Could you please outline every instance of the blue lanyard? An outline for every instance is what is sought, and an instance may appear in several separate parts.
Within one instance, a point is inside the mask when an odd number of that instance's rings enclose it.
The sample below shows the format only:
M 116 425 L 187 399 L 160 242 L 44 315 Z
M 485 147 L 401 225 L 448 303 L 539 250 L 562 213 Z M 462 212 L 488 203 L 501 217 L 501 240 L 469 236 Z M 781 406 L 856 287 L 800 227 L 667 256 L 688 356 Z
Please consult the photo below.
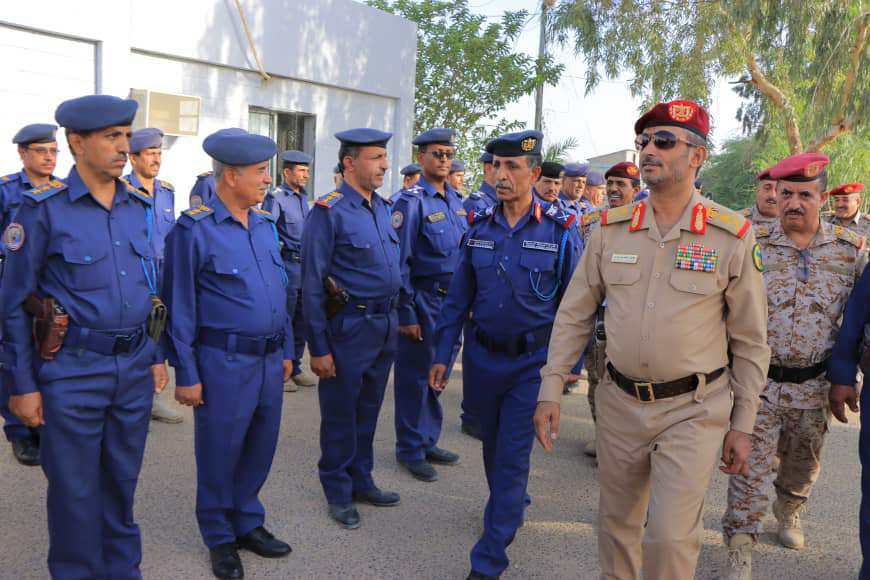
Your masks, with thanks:
M 557 294 L 561 286 L 561 279 L 564 263 L 565 252 L 569 235 L 569 230 L 565 229 L 563 233 L 560 246 L 554 287 L 549 292 L 545 292 L 540 289 L 540 282 L 542 274 L 539 272 L 536 279 L 532 272 L 529 272 L 530 281 L 533 292 L 538 299 L 542 301 L 551 301 Z
M 156 287 L 157 273 L 156 266 L 152 257 L 148 257 L 148 266 L 146 266 L 146 260 L 140 256 L 139 260 L 143 270 L 151 294 L 157 296 L 157 291 Z M 151 206 L 146 206 L 145 210 L 146 216 L 147 239 L 149 247 L 153 250 L 152 241 L 153 236 L 152 232 L 153 226 L 152 222 L 153 214 Z

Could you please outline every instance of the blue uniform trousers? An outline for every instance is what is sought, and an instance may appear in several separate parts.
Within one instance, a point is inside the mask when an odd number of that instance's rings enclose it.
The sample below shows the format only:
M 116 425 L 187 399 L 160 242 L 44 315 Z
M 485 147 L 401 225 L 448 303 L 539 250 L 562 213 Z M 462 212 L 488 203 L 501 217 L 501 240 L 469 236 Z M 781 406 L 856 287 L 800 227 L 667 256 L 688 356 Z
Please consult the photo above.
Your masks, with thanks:
M 293 377 L 302 372 L 301 361 L 304 353 L 305 345 L 305 323 L 303 314 L 301 288 L 288 287 L 287 292 L 287 310 L 292 317 L 292 324 L 294 339 Z
M 864 405 L 870 405 L 870 395 L 866 383 L 860 394 L 860 417 L 861 427 L 859 437 L 859 454 L 862 468 L 861 483 L 861 497 L 859 526 L 860 540 L 863 558 L 863 562 L 859 578 L 863 580 L 870 580 L 870 408 Z M 865 384 L 868 376 L 865 372 Z
M 395 405 L 396 451 L 397 459 L 401 461 L 424 461 L 426 451 L 437 445 L 441 432 L 443 413 L 439 398 L 440 393 L 428 387 L 428 373 L 435 355 L 435 328 L 443 297 L 436 292 L 418 290 L 415 296 L 415 309 L 423 340 L 416 341 L 403 337 L 398 337 L 398 354 L 395 365 Z M 444 379 L 448 378 L 461 345 L 456 344 Z
M 269 474 L 277 444 L 280 426 L 283 394 L 283 356 L 281 350 L 263 356 L 235 353 L 201 345 L 198 349 L 198 366 L 203 387 L 203 405 L 195 408 L 195 449 L 197 469 L 196 515 L 203 540 L 209 549 L 231 542 L 264 524 L 265 510 L 258 495 Z
M 375 486 L 371 473 L 373 468 L 373 439 L 390 369 L 396 356 L 397 316 L 395 309 L 388 314 L 364 314 L 347 309 L 329 321 L 331 351 L 336 367 L 336 377 L 320 380 L 318 392 L 321 416 L 320 440 L 321 456 L 318 466 L 320 478 L 328 503 L 340 505 L 351 504 L 353 492 L 363 492 Z
M 547 344 L 543 345 L 535 351 L 516 356 L 490 352 L 479 345 L 472 333 L 468 333 L 466 347 L 468 366 L 463 367 L 466 382 L 470 384 L 473 402 L 480 411 L 484 464 L 490 495 L 485 509 L 483 534 L 471 551 L 471 569 L 487 575 L 498 576 L 508 567 L 506 548 L 512 543 L 517 529 L 522 525 L 524 511 L 530 500 L 526 492 L 530 466 L 530 456 L 534 439 L 533 417 L 540 388 L 540 370 L 546 362 Z
M 65 580 L 102 578 L 123 579 L 140 578 L 141 545 L 140 532 L 133 515 L 134 494 L 143 458 L 153 398 L 153 381 L 150 368 L 154 358 L 155 344 L 144 335 L 137 348 L 129 354 L 105 355 L 69 346 L 62 348 L 55 360 L 41 365 L 37 378 L 43 400 L 45 425 L 41 429 L 41 450 L 42 466 L 48 481 L 47 501 L 49 540 L 48 565 L 52 578 Z

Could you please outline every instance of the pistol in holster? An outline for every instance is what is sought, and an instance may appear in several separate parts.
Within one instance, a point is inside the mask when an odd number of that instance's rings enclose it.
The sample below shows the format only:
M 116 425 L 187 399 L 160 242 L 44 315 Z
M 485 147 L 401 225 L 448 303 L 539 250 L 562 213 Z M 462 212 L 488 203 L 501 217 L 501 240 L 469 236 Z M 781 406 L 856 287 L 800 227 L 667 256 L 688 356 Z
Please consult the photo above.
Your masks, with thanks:
M 324 288 L 326 292 L 325 310 L 327 319 L 332 319 L 347 305 L 350 299 L 349 295 L 345 289 L 339 287 L 335 279 L 331 276 L 327 276 L 324 280 Z
M 54 360 L 62 345 L 68 331 L 69 323 L 69 316 L 61 305 L 52 297 L 41 297 L 35 293 L 28 295 L 24 305 L 25 311 L 33 317 L 32 328 L 32 333 L 36 350 L 41 359 L 47 361 Z
M 155 295 L 150 295 L 151 307 L 146 324 L 148 336 L 155 342 L 159 343 L 161 337 L 166 328 L 168 317 L 168 311 L 165 305 L 159 297 Z
M 604 308 L 599 306 L 596 316 L 596 320 L 595 324 L 594 333 L 595 340 L 599 342 L 606 342 L 606 334 L 604 322 Z

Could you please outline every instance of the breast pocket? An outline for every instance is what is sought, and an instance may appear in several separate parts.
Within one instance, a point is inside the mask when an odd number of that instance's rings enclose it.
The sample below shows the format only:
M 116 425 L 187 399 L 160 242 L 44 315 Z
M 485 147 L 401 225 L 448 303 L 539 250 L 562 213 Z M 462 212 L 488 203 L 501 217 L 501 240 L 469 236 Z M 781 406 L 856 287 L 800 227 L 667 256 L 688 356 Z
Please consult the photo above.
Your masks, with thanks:
M 446 220 L 435 223 L 426 223 L 423 228 L 423 236 L 429 243 L 435 252 L 444 255 L 448 255 L 458 248 L 459 244 L 459 235 L 454 227 Z
M 98 289 L 107 287 L 110 283 L 109 260 L 107 261 L 108 249 L 97 244 L 91 243 L 90 244 L 74 241 L 62 245 L 62 256 L 64 263 L 64 275 L 65 281 L 71 289 L 81 291 Z
M 675 269 L 670 276 L 670 285 L 679 291 L 691 294 L 706 296 L 719 292 L 718 279 L 715 273 Z
M 245 276 L 250 268 L 250 264 L 243 264 L 236 259 L 230 256 L 220 256 L 216 255 L 211 257 L 204 270 L 211 272 L 214 277 L 217 284 L 228 292 L 247 293 L 247 288 L 245 282 Z
M 362 267 L 372 267 L 378 264 L 377 254 L 378 248 L 375 246 L 379 245 L 376 241 L 358 233 L 348 234 L 348 244 L 353 254 L 353 261 Z M 396 237 L 396 244 L 399 242 Z
M 524 294 L 532 294 L 536 288 L 539 293 L 548 293 L 554 288 L 556 275 L 555 271 L 557 254 L 538 250 L 523 250 L 520 256 L 519 280 L 515 281 L 517 290 Z
M 474 270 L 478 289 L 479 292 L 484 293 L 488 292 L 496 288 L 500 285 L 501 281 L 496 269 L 496 256 L 494 251 L 482 248 L 471 248 L 471 263 Z

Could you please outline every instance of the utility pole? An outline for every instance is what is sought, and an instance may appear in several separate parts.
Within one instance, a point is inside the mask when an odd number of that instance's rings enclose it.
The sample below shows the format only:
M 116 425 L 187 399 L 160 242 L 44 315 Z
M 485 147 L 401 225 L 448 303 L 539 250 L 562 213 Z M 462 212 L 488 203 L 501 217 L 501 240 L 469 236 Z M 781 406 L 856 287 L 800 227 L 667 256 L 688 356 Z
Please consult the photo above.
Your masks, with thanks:
M 553 6 L 556 0 L 542 0 L 541 8 L 540 23 L 539 51 L 538 56 L 538 74 L 542 73 L 543 60 L 547 55 L 547 32 L 548 12 Z M 542 131 L 543 99 L 543 81 L 540 81 L 536 87 L 535 104 L 535 130 Z

